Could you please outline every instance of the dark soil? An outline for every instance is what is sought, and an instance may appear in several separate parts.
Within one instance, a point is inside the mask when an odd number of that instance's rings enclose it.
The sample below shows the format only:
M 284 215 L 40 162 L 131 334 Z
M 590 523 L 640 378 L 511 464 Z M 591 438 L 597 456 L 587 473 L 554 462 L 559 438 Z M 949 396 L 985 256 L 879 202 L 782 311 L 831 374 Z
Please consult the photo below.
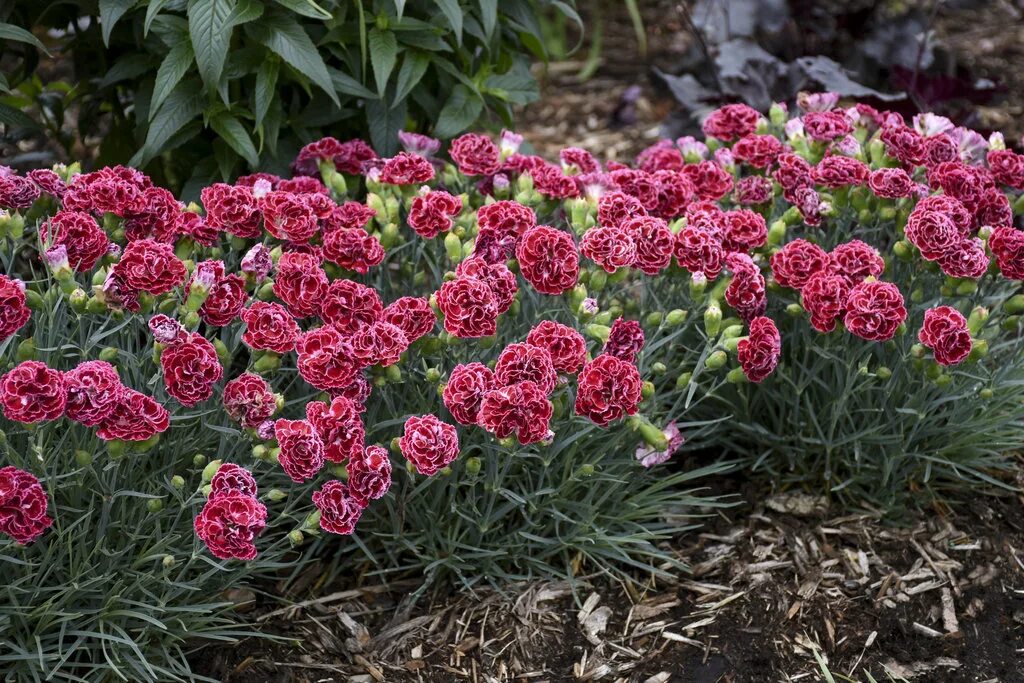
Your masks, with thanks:
M 872 514 L 829 516 L 826 501 L 801 496 L 775 495 L 762 504 L 745 504 L 711 520 L 702 534 L 682 538 L 676 552 L 693 570 L 667 583 L 638 577 L 635 585 L 613 584 L 599 578 L 569 584 L 546 582 L 446 596 L 412 606 L 405 597 L 411 585 L 324 588 L 291 598 L 314 601 L 302 608 L 282 610 L 274 604 L 260 604 L 253 614 L 265 616 L 266 633 L 286 639 L 276 643 L 252 638 L 233 648 L 210 648 L 196 657 L 202 673 L 234 683 L 265 681 L 554 681 L 599 680 L 633 682 L 752 683 L 823 679 L 815 651 L 834 674 L 849 675 L 854 681 L 887 680 L 1017 683 L 1024 680 L 1024 516 L 1019 496 L 977 499 L 962 509 L 928 511 L 893 527 Z M 721 479 L 718 492 L 735 491 L 737 480 Z

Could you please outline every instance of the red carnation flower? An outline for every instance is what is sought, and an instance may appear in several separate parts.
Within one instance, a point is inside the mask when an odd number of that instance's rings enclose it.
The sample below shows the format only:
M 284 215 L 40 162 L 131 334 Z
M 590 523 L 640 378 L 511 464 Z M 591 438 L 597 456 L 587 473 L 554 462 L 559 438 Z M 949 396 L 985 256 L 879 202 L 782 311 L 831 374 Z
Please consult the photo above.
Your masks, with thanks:
M 65 413 L 68 418 L 87 426 L 96 426 L 110 417 L 121 400 L 125 390 L 115 369 L 111 364 L 103 361 L 87 361 L 64 373 L 64 381 L 67 393 Z
M 996 259 L 1000 271 L 1004 277 L 1015 280 L 1024 280 L 1024 232 L 1008 227 L 1001 227 L 993 230 L 988 240 L 988 245 Z
M 634 266 L 648 275 L 656 275 L 670 264 L 673 252 L 675 237 L 661 218 L 646 216 L 639 216 L 626 220 L 621 224 L 621 228 L 631 235 L 635 248 Z
M 991 150 L 986 154 L 989 167 L 997 181 L 1002 184 L 1018 190 L 1024 190 L 1024 156 L 1009 150 Z
M 574 177 L 566 176 L 561 167 L 551 164 L 545 164 L 529 171 L 535 190 L 546 197 L 554 199 L 565 199 L 579 196 L 580 192 L 579 187 Z
M 626 168 L 610 171 L 609 176 L 611 182 L 623 192 L 636 198 L 646 210 L 655 210 L 658 205 L 658 187 L 652 175 L 644 171 Z
M 328 391 L 332 397 L 342 397 L 351 400 L 355 405 L 358 411 L 365 412 L 365 403 L 372 393 L 373 388 L 367 379 L 364 373 L 359 372 L 349 384 L 339 389 L 332 389 Z
M 318 194 L 329 196 L 330 192 L 320 179 L 310 176 L 298 176 L 290 179 L 279 180 L 275 183 L 271 182 L 271 189 L 298 194 Z
M 761 117 L 756 110 L 744 104 L 730 104 L 714 111 L 705 119 L 702 125 L 702 129 L 705 135 L 728 141 L 748 135 L 754 132 Z
M 201 190 L 201 200 L 206 212 L 206 223 L 213 228 L 241 238 L 256 238 L 261 234 L 259 205 L 250 187 L 234 186 L 222 183 L 216 183 Z
M 210 223 L 201 215 L 188 211 L 183 211 L 178 214 L 175 231 L 178 235 L 187 236 L 199 244 L 209 247 L 217 244 L 220 236 L 220 229 L 215 225 Z
M 257 496 L 258 490 L 256 480 L 248 470 L 236 464 L 230 463 L 223 463 L 218 469 L 210 481 L 211 490 L 208 499 L 233 494 L 241 494 L 253 498 Z
M 305 333 L 301 336 L 296 345 L 298 370 L 303 379 L 315 388 L 325 391 L 348 387 L 355 379 L 361 367 L 356 361 L 351 347 L 342 332 L 332 326 L 328 325 Z
M 885 146 L 888 155 L 910 166 L 917 166 L 924 162 L 925 146 L 923 137 L 912 129 L 904 125 L 887 125 L 881 129 L 880 138 Z
M 343 332 L 351 334 L 380 320 L 383 312 L 383 304 L 376 290 L 351 280 L 339 279 L 331 283 L 322 299 L 320 315 L 323 319 Z
M 436 293 L 437 304 L 444 316 L 444 328 L 451 335 L 462 338 L 486 337 L 495 334 L 497 325 L 498 305 L 491 288 L 483 281 L 466 277 L 459 277 L 454 280 L 445 282 Z
M 236 178 L 235 185 L 253 188 L 258 181 L 264 181 L 269 185 L 271 189 L 276 189 L 282 180 L 279 176 L 270 173 L 262 172 L 253 173 Z
M 280 447 L 279 461 L 286 474 L 297 484 L 314 477 L 324 466 L 324 445 L 315 427 L 308 420 L 296 420 L 278 419 L 274 424 L 275 437 Z
M 580 246 L 581 253 L 601 267 L 608 273 L 614 273 L 617 269 L 631 266 L 636 259 L 636 246 L 633 240 L 631 232 L 621 227 L 595 227 L 588 230 L 583 236 Z
M 460 213 L 462 209 L 462 199 L 439 189 L 415 196 L 411 204 L 407 219 L 409 226 L 420 236 L 426 239 L 432 239 L 442 232 L 447 232 L 452 228 L 453 222 L 452 218 Z
M 331 480 L 324 483 L 320 490 L 313 493 L 312 498 L 314 504 L 321 513 L 319 524 L 321 529 L 330 533 L 342 535 L 349 535 L 353 533 L 364 509 L 363 502 L 343 482 L 336 480 Z
M 330 215 L 323 219 L 323 229 L 325 234 L 337 229 L 345 228 L 349 229 L 364 228 L 369 221 L 376 216 L 376 211 L 362 203 L 354 201 L 348 201 L 333 207 Z
M 436 316 L 427 299 L 419 297 L 401 297 L 388 305 L 383 311 L 381 319 L 401 329 L 410 344 L 433 331 L 435 325 L 437 321 Z
M 739 139 L 732 147 L 734 157 L 756 168 L 766 168 L 773 163 L 784 148 L 781 142 L 775 137 L 771 135 L 760 135 L 750 134 Z
M 379 320 L 371 325 L 363 327 L 351 334 L 348 340 L 355 358 L 364 366 L 371 366 L 378 365 L 385 367 L 397 363 L 400 359 L 401 354 L 408 348 L 409 343 L 403 331 L 398 326 Z
M 966 319 L 960 312 L 949 306 L 940 306 L 926 310 L 923 324 L 918 336 L 921 343 L 933 350 L 935 361 L 944 366 L 957 365 L 967 358 L 971 351 L 973 343 Z
M 987 272 L 990 262 L 989 257 L 981 240 L 977 238 L 969 238 L 962 241 L 958 248 L 951 251 L 936 261 L 943 273 L 953 278 L 972 279 L 978 279 Z
M 46 493 L 36 477 L 30 473 L 10 466 L 0 468 L 0 532 L 12 537 L 16 542 L 26 545 L 35 541 L 52 525 L 53 520 L 47 516 L 48 500 Z
M 365 437 L 365 429 L 360 416 L 360 407 L 352 400 L 342 396 L 332 398 L 330 405 L 322 402 L 311 402 L 306 405 L 307 420 L 314 426 L 324 446 L 324 455 L 330 462 L 341 463 L 362 453 Z
M 257 301 L 241 312 L 242 321 L 246 324 L 246 329 L 242 336 L 243 343 L 255 350 L 266 350 L 281 354 L 293 350 L 301 333 L 300 327 L 284 307 L 280 304 Z
M 725 292 L 725 300 L 737 313 L 744 321 L 748 322 L 764 313 L 767 304 L 764 278 L 760 271 L 747 254 L 737 253 L 728 254 L 726 260 L 727 264 L 733 275 L 732 279 Z
M 932 187 L 938 187 L 942 189 L 945 195 L 952 197 L 960 201 L 969 211 L 973 212 L 987 191 L 995 187 L 994 180 L 987 169 L 972 167 L 966 165 L 959 161 L 941 163 L 929 171 L 929 182 Z
M 869 277 L 878 277 L 885 271 L 885 264 L 884 260 L 875 248 L 859 240 L 853 240 L 837 245 L 829 254 L 829 261 L 832 271 L 846 278 L 851 285 L 856 284 Z
M 530 229 L 524 234 L 516 248 L 516 257 L 519 263 L 521 275 L 540 293 L 555 295 L 562 294 L 576 285 L 579 273 L 579 256 L 571 236 L 567 233 L 548 226 L 537 226 Z
M 801 291 L 801 299 L 803 307 L 809 312 L 811 325 L 820 332 L 827 333 L 835 329 L 836 321 L 843 313 L 850 288 L 850 281 L 844 276 L 825 271 L 821 271 L 811 276 Z
M 324 299 L 327 295 L 329 282 L 315 255 L 298 252 L 285 252 L 279 259 L 273 287 L 274 294 L 283 301 L 294 316 L 302 318 L 318 314 Z
M 749 323 L 749 337 L 739 340 L 737 348 L 737 357 L 743 372 L 749 381 L 759 383 L 769 376 L 777 366 L 781 353 L 781 338 L 774 321 L 766 317 L 756 317 Z
M 981 197 L 974 211 L 977 224 L 982 226 L 999 227 L 1011 227 L 1013 223 L 1013 212 L 1006 194 L 995 188 L 988 188 Z
M 605 227 L 617 227 L 627 220 L 635 217 L 647 215 L 647 211 L 638 199 L 621 191 L 612 191 L 602 194 L 598 201 L 598 223 Z
M 266 230 L 277 239 L 299 243 L 307 242 L 315 235 L 319 227 L 316 216 L 303 196 L 283 191 L 272 191 L 259 199 L 259 205 Z
M 680 171 L 660 170 L 653 173 L 652 177 L 656 185 L 658 199 L 657 206 L 652 209 L 652 213 L 662 218 L 669 219 L 675 218 L 683 213 L 696 194 L 696 189 L 684 173 Z
M 925 141 L 924 163 L 928 168 L 932 168 L 941 163 L 960 160 L 960 153 L 958 145 L 945 132 L 940 134 L 929 136 Z
M 515 276 L 503 262 L 489 263 L 481 257 L 473 256 L 459 263 L 456 269 L 456 276 L 474 278 L 487 284 L 494 296 L 499 316 L 508 311 L 514 301 L 518 286 Z
M 494 376 L 499 386 L 507 386 L 526 381 L 532 382 L 547 395 L 554 390 L 557 380 L 557 376 L 550 353 L 544 348 L 525 343 L 514 343 L 507 346 L 499 356 L 494 371 Z
M 787 244 L 778 252 L 771 256 L 770 262 L 773 275 L 776 281 L 782 286 L 800 290 L 815 273 L 825 270 L 830 265 L 829 255 L 817 245 L 802 239 L 797 239 Z
M 502 440 L 514 434 L 521 444 L 525 445 L 550 438 L 549 422 L 553 411 L 553 406 L 542 389 L 532 382 L 527 381 L 521 383 L 493 389 L 484 394 L 479 413 L 479 425 Z
M 323 238 L 323 251 L 324 259 L 341 267 L 362 274 L 368 273 L 369 269 L 382 263 L 387 254 L 377 237 L 369 234 L 362 228 L 345 229 L 341 228 L 326 233 Z
M 213 345 L 201 335 L 193 332 L 189 338 L 165 349 L 160 358 L 167 393 L 184 406 L 190 407 L 212 396 L 214 385 L 223 377 L 223 370 Z
M 252 496 L 239 493 L 228 493 L 209 498 L 194 521 L 195 532 L 215 557 L 225 560 L 229 559 L 250 560 L 257 558 L 257 551 L 253 541 L 265 530 L 267 512 L 266 507 Z
M 868 182 L 869 187 L 875 195 L 882 198 L 895 199 L 912 196 L 915 186 L 913 179 L 902 168 L 881 168 L 871 172 Z
M 231 418 L 245 427 L 250 428 L 255 428 L 261 423 L 271 417 L 276 410 L 276 399 L 267 382 L 258 375 L 246 372 L 226 384 L 223 393 L 223 404 L 226 411 Z
M 916 208 L 910 213 L 905 229 L 905 235 L 908 240 L 919 249 L 923 258 L 934 261 L 954 250 L 962 243 L 965 237 L 958 228 L 953 219 L 949 214 L 926 210 L 921 211 Z
M 25 360 L 0 378 L 0 402 L 5 418 L 22 423 L 32 423 L 57 419 L 64 414 L 67 400 L 67 390 L 65 378 L 60 371 L 48 368 L 43 362 Z
M 32 181 L 27 178 L 11 174 L 9 175 L 0 175 L 0 207 L 10 209 L 27 209 L 31 207 L 41 194 L 40 190 Z
M 870 170 L 867 165 L 856 159 L 840 155 L 834 155 L 823 158 L 813 169 L 812 174 L 815 182 L 828 188 L 838 188 L 851 185 L 861 185 L 867 182 L 870 174 Z
M 715 162 L 707 160 L 694 164 L 688 164 L 683 168 L 683 172 L 694 186 L 698 196 L 701 200 L 717 201 L 730 192 L 733 187 L 734 181 L 733 176 Z
M 41 191 L 51 195 L 59 199 L 63 197 L 66 191 L 67 187 L 65 182 L 57 173 L 50 169 L 35 169 L 28 172 L 26 175 Z
M 450 464 L 459 455 L 459 445 L 457 432 L 455 427 L 440 420 L 432 414 L 421 416 L 410 416 L 405 422 L 403 435 L 398 442 L 403 455 L 414 465 L 419 474 L 431 476 Z
M 417 154 L 411 154 L 407 152 L 399 152 L 396 156 L 386 161 L 381 169 L 380 182 L 395 185 L 405 185 L 426 183 L 435 177 L 435 172 L 431 163 L 425 158 Z
M 19 281 L 13 280 L 4 275 L 0 274 L 0 341 L 9 338 L 28 322 L 31 316 L 31 310 L 27 307 L 23 284 Z
M 202 320 L 209 325 L 219 327 L 227 326 L 241 313 L 248 297 L 245 287 L 245 280 L 240 275 L 232 273 L 227 275 L 219 274 L 210 290 L 208 296 L 199 310 L 199 314 Z
M 949 215 L 959 232 L 965 237 L 970 236 L 975 225 L 974 218 L 971 211 L 959 200 L 951 196 L 940 194 L 927 196 L 919 200 L 911 213 L 918 212 L 923 213 L 931 211 Z
M 573 171 L 577 174 L 583 174 L 596 172 L 600 171 L 600 164 L 590 152 L 584 149 L 573 147 L 560 149 L 559 156 L 560 160 L 564 168 L 568 171 Z
M 369 446 L 363 451 L 352 456 L 347 466 L 349 492 L 365 506 L 369 500 L 374 500 L 382 498 L 390 488 L 392 481 L 392 465 L 386 449 L 379 446 Z
M 759 205 L 767 202 L 773 198 L 774 189 L 770 180 L 762 176 L 749 176 L 742 179 L 737 183 L 736 188 L 735 195 L 737 203 L 744 205 Z
M 456 421 L 465 425 L 472 425 L 477 424 L 481 405 L 485 394 L 496 386 L 497 382 L 491 369 L 480 363 L 471 363 L 466 365 L 457 365 L 452 371 L 442 393 L 443 402 Z
M 602 350 L 603 353 L 633 364 L 638 354 L 642 349 L 645 343 L 645 335 L 638 321 L 632 320 L 627 320 L 620 317 L 613 322 L 607 339 Z
M 149 187 L 144 190 L 141 197 L 141 205 L 139 209 L 126 214 L 124 224 L 126 236 L 129 241 L 140 239 L 151 238 L 159 242 L 173 244 L 177 235 L 178 216 L 182 211 L 182 206 L 170 191 L 157 187 Z
M 529 230 L 537 225 L 537 217 L 532 209 L 517 202 L 509 200 L 501 200 L 490 204 L 486 204 L 478 209 L 476 217 L 481 230 L 491 230 L 501 238 L 510 236 L 517 240 Z
M 852 334 L 871 341 L 886 341 L 892 338 L 901 324 L 905 321 L 907 314 L 903 297 L 895 284 L 876 281 L 869 281 L 858 284 L 851 289 L 846 302 L 846 311 L 843 321 L 845 326 Z
M 157 242 L 149 239 L 131 241 L 125 248 L 119 261 L 114 267 L 117 273 L 131 289 L 157 295 L 163 294 L 184 283 L 187 274 L 184 264 L 177 258 L 171 245 Z
M 471 133 L 466 133 L 452 141 L 449 150 L 449 154 L 462 173 L 468 176 L 485 175 L 491 175 L 498 172 L 501 168 L 500 151 L 493 141 L 483 135 Z
M 59 211 L 45 224 L 44 237 L 51 246 L 63 246 L 67 249 L 69 265 L 75 270 L 81 272 L 92 270 L 100 258 L 106 254 L 109 240 L 106 234 L 99 226 L 94 218 L 86 213 L 74 211 Z
M 586 361 L 586 344 L 582 335 L 573 328 L 551 320 L 546 320 L 541 322 L 532 329 L 527 336 L 526 343 L 533 346 L 545 349 L 549 353 L 553 367 L 557 372 L 575 373 Z M 476 422 L 474 417 L 469 423 Z
M 688 226 L 678 233 L 675 237 L 673 252 L 680 265 L 691 273 L 702 273 L 709 280 L 713 280 L 718 277 L 725 264 L 726 252 L 718 238 L 708 230 Z
M 764 217 L 757 213 L 748 209 L 736 209 L 724 213 L 723 247 L 728 251 L 738 251 L 747 252 L 765 245 L 767 235 L 767 227 Z
M 97 434 L 102 440 L 113 440 L 144 441 L 159 433 L 166 431 L 169 426 L 169 413 L 151 397 L 126 387 L 121 394 L 121 399 L 112 412 L 98 427 Z
M 638 370 L 630 363 L 608 354 L 602 354 L 585 365 L 578 377 L 578 385 L 575 407 L 576 414 L 587 417 L 599 426 L 603 427 L 625 415 L 632 415 L 636 413 L 641 399 L 642 383 Z
M 849 119 L 842 111 L 823 111 L 819 112 L 808 112 L 802 117 L 802 121 L 806 135 L 813 140 L 829 142 L 845 136 L 851 133 L 853 129 Z
M 813 167 L 808 161 L 793 153 L 782 153 L 777 160 L 778 165 L 773 174 L 774 179 L 778 182 L 785 192 L 791 193 L 799 188 L 812 186 L 814 182 L 812 175 Z
M 681 152 L 669 140 L 663 140 L 641 151 L 636 160 L 637 166 L 642 170 L 649 173 L 654 173 L 661 170 L 678 171 L 684 166 L 685 160 Z

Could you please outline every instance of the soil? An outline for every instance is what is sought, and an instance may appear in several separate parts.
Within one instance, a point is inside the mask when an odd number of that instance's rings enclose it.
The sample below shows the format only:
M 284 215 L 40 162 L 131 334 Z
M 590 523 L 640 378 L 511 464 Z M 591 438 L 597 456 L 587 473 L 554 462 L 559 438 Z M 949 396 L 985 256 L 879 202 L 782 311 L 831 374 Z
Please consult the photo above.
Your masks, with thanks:
M 587 681 L 729 683 L 826 680 L 816 656 L 834 673 L 857 681 L 878 680 L 1017 683 L 1024 680 L 1024 510 L 1020 496 L 977 499 L 956 507 L 924 512 L 893 527 L 873 512 L 830 516 L 827 501 L 796 493 L 764 496 L 744 483 L 747 502 L 710 520 L 702 533 L 681 538 L 676 553 L 692 570 L 667 583 L 636 576 L 636 584 L 613 584 L 599 577 L 578 579 L 576 583 L 546 582 L 436 597 L 432 602 L 411 605 L 406 598 L 410 585 L 329 587 L 292 597 L 305 605 L 291 609 L 259 603 L 254 614 L 280 642 L 250 639 L 231 649 L 211 648 L 196 657 L 200 672 L 232 683 L 340 681 Z M 716 492 L 733 492 L 742 485 L 735 479 L 721 479 Z

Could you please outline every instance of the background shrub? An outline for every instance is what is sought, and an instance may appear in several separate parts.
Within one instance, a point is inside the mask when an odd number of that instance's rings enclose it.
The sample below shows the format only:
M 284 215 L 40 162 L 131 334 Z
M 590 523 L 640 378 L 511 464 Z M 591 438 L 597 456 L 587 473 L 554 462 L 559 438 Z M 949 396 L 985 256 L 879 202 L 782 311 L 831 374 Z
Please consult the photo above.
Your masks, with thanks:
M 535 100 L 538 90 L 529 69 L 531 59 L 547 57 L 537 14 L 559 12 L 580 23 L 572 0 L 486 0 L 470 2 L 452 0 L 190 0 L 31 2 L 18 0 L 0 12 L 7 36 L 17 29 L 57 31 L 53 52 L 57 62 L 41 65 L 57 78 L 42 78 L 39 45 L 6 40 L 0 47 L 0 58 L 14 65 L 7 72 L 8 95 L 0 99 L 0 121 L 18 129 L 15 137 L 44 126 L 68 153 L 99 142 L 99 164 L 132 162 L 175 190 L 187 184 L 189 198 L 214 177 L 226 179 L 245 169 L 282 172 L 300 146 L 325 134 L 365 135 L 383 155 L 397 151 L 396 131 L 413 126 L 443 138 L 453 137 L 491 114 L 510 127 L 512 106 Z

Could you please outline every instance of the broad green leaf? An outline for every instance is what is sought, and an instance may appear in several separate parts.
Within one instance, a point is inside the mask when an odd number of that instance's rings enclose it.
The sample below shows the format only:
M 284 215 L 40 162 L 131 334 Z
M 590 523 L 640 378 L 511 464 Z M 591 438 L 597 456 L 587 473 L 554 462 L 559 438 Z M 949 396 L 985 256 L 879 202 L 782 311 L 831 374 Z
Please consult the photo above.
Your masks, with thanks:
M 402 101 L 423 77 L 430 63 L 429 58 L 419 52 L 407 51 L 398 75 L 394 98 L 395 102 Z
M 226 143 L 253 168 L 257 168 L 259 161 L 257 151 L 247 131 L 238 119 L 226 112 L 213 117 L 210 121 L 210 126 L 220 137 Z
M 497 18 L 498 4 L 497 0 L 479 0 L 482 25 L 488 40 L 490 41 L 497 23 Z
M 469 128 L 479 117 L 483 108 L 483 100 L 463 84 L 456 85 L 441 111 L 437 122 L 434 128 L 435 135 L 446 139 L 454 137 Z
M 30 44 L 48 55 L 50 54 L 39 40 L 30 32 L 18 26 L 7 23 L 0 23 L 0 39 L 9 40 Z
M 390 75 L 394 68 L 397 57 L 397 43 L 394 33 L 373 28 L 368 35 L 368 42 L 373 71 L 379 97 L 383 99 Z
M 274 58 L 267 58 L 257 71 L 254 96 L 255 122 L 256 128 L 260 127 L 275 95 L 275 90 L 278 78 L 280 62 Z
M 150 112 L 152 114 L 159 110 L 161 104 L 177 85 L 192 65 L 194 57 L 192 45 L 187 41 L 181 41 L 170 50 L 158 69 L 155 80 Z
M 172 0 L 151 0 L 148 4 L 144 22 L 144 37 L 148 35 L 151 25 L 160 12 Z
M 335 89 L 338 92 L 360 98 L 372 99 L 376 97 L 375 93 L 367 88 L 357 80 L 351 76 L 333 68 L 328 68 L 329 74 Z
M 445 16 L 450 27 L 456 38 L 457 43 L 461 46 L 462 40 L 463 13 L 458 0 L 435 0 L 435 2 Z
M 99 17 L 104 45 L 109 45 L 109 39 L 112 31 L 119 19 L 135 5 L 138 0 L 99 0 Z
M 233 27 L 228 20 L 236 4 L 234 0 L 190 0 L 187 12 L 190 36 L 199 73 L 206 87 L 214 91 L 218 86 L 228 51 Z
M 332 14 L 312 0 L 276 0 L 277 3 L 300 15 L 311 18 L 326 21 L 332 18 Z
M 30 128 L 35 129 L 40 128 L 39 124 L 19 109 L 2 103 L 0 103 L 0 122 L 6 126 Z
M 520 65 L 503 74 L 493 75 L 486 80 L 486 89 L 506 100 L 513 103 L 522 105 L 536 100 L 539 95 L 537 83 L 527 67 Z
M 213 144 L 213 155 L 218 167 L 221 181 L 226 182 L 230 180 L 234 168 L 238 159 L 232 148 L 221 140 L 215 140 Z
M 406 120 L 406 105 L 404 101 L 391 108 L 381 100 L 369 100 L 365 105 L 372 146 L 383 156 L 393 156 L 398 150 L 398 143 L 397 132 L 405 128 Z
M 141 149 L 134 155 L 129 163 L 134 166 L 145 166 L 156 156 L 163 151 L 168 141 L 189 122 L 203 112 L 201 88 L 196 87 L 200 83 L 194 79 L 189 79 L 178 84 L 166 98 L 163 104 L 149 123 L 145 141 Z
M 225 21 L 231 26 L 241 25 L 258 19 L 263 15 L 265 8 L 264 4 L 258 0 L 239 0 Z
M 282 58 L 282 60 L 301 73 L 307 76 L 319 87 L 324 90 L 335 104 L 340 106 L 332 81 L 322 58 L 306 31 L 291 17 L 282 17 L 275 21 L 272 27 L 257 25 L 252 28 L 254 38 Z
M 107 72 L 99 83 L 99 88 L 104 88 L 126 79 L 133 79 L 152 70 L 153 59 L 149 55 L 140 53 L 131 53 L 119 59 Z

